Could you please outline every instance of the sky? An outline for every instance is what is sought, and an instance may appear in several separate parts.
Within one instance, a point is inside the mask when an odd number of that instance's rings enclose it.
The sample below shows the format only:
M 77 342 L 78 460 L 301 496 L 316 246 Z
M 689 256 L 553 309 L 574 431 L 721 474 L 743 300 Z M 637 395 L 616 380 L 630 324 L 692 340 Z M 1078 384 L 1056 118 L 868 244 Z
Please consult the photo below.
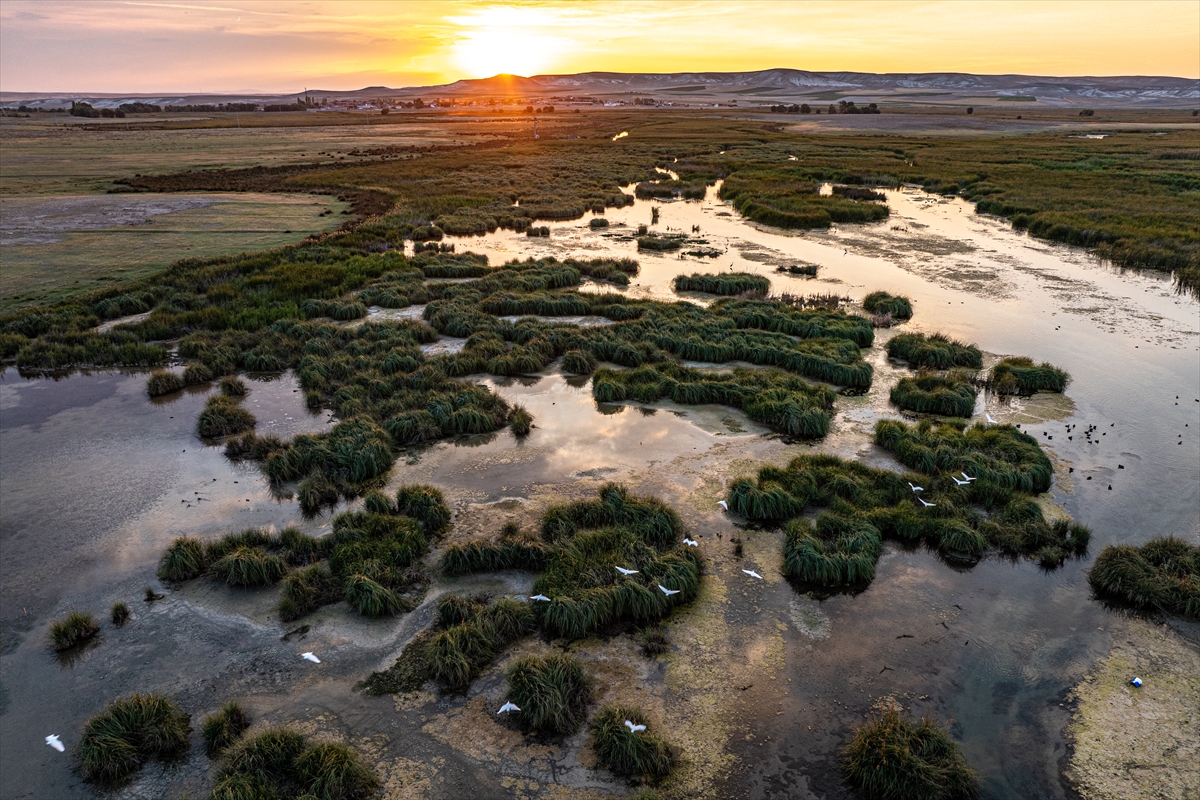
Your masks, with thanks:
M 378 84 L 393 87 L 433 85 L 503 73 L 526 75 L 594 71 L 643 72 L 738 71 L 785 67 L 817 71 L 1014 73 L 1057 76 L 1152 75 L 1200 78 L 1200 3 L 1195 0 L 890 0 L 736 2 L 732 1 L 488 2 L 325 0 L 0 0 L 0 91 L 115 93 L 295 92 L 308 88 L 346 91 Z

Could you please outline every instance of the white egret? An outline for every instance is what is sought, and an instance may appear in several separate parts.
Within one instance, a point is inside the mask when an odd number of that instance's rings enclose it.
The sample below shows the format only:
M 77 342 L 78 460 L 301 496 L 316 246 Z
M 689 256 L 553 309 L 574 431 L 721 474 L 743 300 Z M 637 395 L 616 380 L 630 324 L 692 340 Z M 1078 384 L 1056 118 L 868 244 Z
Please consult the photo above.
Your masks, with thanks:
M 761 575 L 754 571 L 750 570 L 743 569 L 742 571 L 746 574 L 756 579 L 762 580 L 763 579 Z
M 59 737 L 56 733 L 45 737 L 46 744 L 61 753 L 65 751 L 65 746 L 59 741 Z
M 971 481 L 967 480 L 959 480 L 956 476 L 951 476 L 955 483 L 960 486 L 965 485 L 969 485 Z
M 976 480 L 976 478 L 969 476 L 964 472 L 960 472 L 964 479 L 968 481 L 968 482 L 972 482 Z
M 314 663 L 321 663 L 320 660 L 312 651 L 301 653 L 301 657 L 304 659 Z
M 630 729 L 633 733 L 646 730 L 646 725 L 635 724 L 630 720 L 625 720 L 624 725 Z
M 924 507 L 933 507 L 937 504 L 925 501 L 923 498 L 917 497 Z
M 985 416 L 987 420 L 988 423 L 993 424 L 998 424 L 997 421 L 988 414 L 985 411 Z
M 672 590 L 668 589 L 660 584 L 658 584 L 658 588 L 667 596 L 671 596 L 680 592 L 682 590 Z
M 724 510 L 728 511 L 728 506 L 725 500 L 719 500 L 718 503 Z
M 698 547 L 698 542 L 687 537 L 685 537 L 683 541 L 686 546 L 694 547 Z
M 623 568 L 618 566 L 614 568 L 623 575 L 627 576 L 633 574 L 637 574 L 639 570 L 634 570 Z
M 496 714 L 503 714 L 511 711 L 515 711 L 519 712 L 522 710 L 512 702 L 506 702 L 499 710 Z
M 542 594 L 538 594 L 531 597 L 530 599 L 537 601 L 549 602 L 550 598 Z
M 917 492 L 924 491 L 923 487 L 916 486 L 910 482 L 908 484 L 914 493 Z

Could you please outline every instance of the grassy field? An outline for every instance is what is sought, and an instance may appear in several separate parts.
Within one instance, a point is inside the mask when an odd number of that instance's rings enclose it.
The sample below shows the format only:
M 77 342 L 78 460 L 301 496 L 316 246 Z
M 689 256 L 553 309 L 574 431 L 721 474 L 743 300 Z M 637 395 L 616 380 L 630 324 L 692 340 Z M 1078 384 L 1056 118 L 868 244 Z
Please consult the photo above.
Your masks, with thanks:
M 0 199 L 6 233 L 0 245 L 4 267 L 0 282 L 0 314 L 32 305 L 53 304 L 71 296 L 146 277 L 162 271 L 180 258 L 211 258 L 236 252 L 275 249 L 308 235 L 336 229 L 344 221 L 347 204 L 326 195 L 249 193 L 218 195 L 91 195 Z

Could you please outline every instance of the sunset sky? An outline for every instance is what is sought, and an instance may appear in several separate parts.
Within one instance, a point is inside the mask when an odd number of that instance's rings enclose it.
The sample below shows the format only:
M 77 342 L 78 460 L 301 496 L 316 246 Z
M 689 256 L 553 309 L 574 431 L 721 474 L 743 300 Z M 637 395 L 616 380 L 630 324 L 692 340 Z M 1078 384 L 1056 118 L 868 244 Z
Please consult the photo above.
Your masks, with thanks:
M 232 0 L 95 0 L 91 2 L 0 0 L 0 90 L 60 92 L 294 92 L 306 87 L 347 91 L 369 85 L 406 86 L 436 84 L 506 72 L 524 75 L 600 70 L 633 72 L 734 71 L 786 67 L 819 71 L 910 72 L 947 71 L 1052 75 L 1163 75 L 1200 78 L 1200 2 L 1167 0 L 1020 2 L 957 0 L 953 2 L 717 2 L 495 3 Z

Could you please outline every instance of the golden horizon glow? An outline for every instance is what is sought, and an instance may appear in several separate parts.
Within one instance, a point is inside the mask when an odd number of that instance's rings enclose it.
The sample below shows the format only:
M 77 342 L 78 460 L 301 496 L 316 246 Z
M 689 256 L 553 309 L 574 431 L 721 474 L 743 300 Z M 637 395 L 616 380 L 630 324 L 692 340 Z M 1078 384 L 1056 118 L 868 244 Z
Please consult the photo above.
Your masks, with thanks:
M 702 0 L 651 3 L 616 0 L 604 3 L 544 2 L 369 2 L 365 0 L 190 0 L 5 0 L 0 6 L 0 87 L 1 91 L 169 93 L 295 92 L 305 87 L 347 91 L 371 85 L 421 86 L 496 75 L 566 74 L 591 71 L 632 72 L 748 71 L 781 67 L 815 71 L 1016 73 L 1040 76 L 1138 75 L 1200 78 L 1200 4 L 1192 0 L 1014 0 L 1005 3 L 976 0 L 860 0 L 856 2 L 717 2 Z

